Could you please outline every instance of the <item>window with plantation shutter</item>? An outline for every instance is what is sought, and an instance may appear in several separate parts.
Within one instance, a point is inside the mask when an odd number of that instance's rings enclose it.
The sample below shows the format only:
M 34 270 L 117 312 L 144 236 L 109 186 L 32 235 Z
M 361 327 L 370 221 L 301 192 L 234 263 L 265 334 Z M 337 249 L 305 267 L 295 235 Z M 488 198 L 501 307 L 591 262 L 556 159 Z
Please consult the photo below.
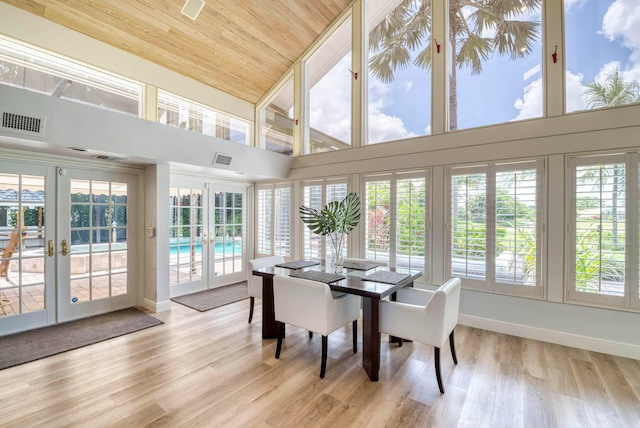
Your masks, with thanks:
M 257 239 L 257 252 L 260 254 L 271 254 L 273 206 L 273 188 L 267 188 L 265 189 L 258 189 L 257 226 L 257 231 L 256 235 Z
M 346 179 L 335 179 L 333 180 L 322 180 L 305 182 L 303 185 L 303 205 L 320 211 L 327 203 L 344 199 L 348 192 L 348 185 Z M 303 256 L 305 260 L 321 260 L 330 259 L 333 255 L 333 250 L 328 238 L 311 232 L 306 226 L 303 226 Z M 348 236 L 344 243 L 343 250 L 344 255 L 348 246 Z
M 541 257 L 544 248 L 542 236 L 543 202 L 543 181 L 544 161 L 532 160 L 460 167 L 453 167 L 448 170 L 448 225 L 447 259 L 449 276 L 461 277 L 464 287 L 509 294 L 543 297 L 544 292 Z
M 386 261 L 392 266 L 409 268 L 424 271 L 426 276 L 426 249 L 429 243 L 429 229 L 427 221 L 428 212 L 427 197 L 427 180 L 425 171 L 405 173 L 393 173 L 369 176 L 365 177 L 365 194 L 366 206 L 364 214 L 365 228 L 365 258 Z
M 278 184 L 276 185 L 264 185 L 259 187 L 257 191 L 256 248 L 256 252 L 261 255 L 281 255 L 286 257 L 290 256 L 291 252 L 291 188 L 290 184 Z
M 638 189 L 638 173 L 639 157 L 637 153 L 570 157 L 571 192 L 568 253 L 571 265 L 567 294 L 568 300 L 601 305 L 632 309 L 640 309 L 638 286 L 640 262 L 638 260 L 638 204 L 636 196 Z

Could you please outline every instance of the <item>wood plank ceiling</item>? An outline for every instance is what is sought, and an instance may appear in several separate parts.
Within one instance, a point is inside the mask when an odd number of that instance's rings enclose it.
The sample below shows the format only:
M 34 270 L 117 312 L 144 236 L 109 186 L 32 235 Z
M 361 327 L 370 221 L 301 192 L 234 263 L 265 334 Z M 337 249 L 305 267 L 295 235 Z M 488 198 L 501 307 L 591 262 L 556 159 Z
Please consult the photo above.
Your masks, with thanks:
M 47 0 L 0 0 L 133 54 L 251 103 L 256 103 L 277 81 L 332 22 L 351 4 L 352 0 L 208 0 L 195 22 L 180 13 L 185 0 L 112 0 L 106 1 L 84 0 L 59 1 Z

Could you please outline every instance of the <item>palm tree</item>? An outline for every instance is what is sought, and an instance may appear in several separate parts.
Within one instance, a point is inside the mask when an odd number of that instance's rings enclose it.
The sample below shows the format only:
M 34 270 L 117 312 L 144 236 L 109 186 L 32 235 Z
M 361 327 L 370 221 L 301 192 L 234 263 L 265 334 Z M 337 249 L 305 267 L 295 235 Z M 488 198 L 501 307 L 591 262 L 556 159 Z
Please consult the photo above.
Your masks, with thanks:
M 450 130 L 457 129 L 457 102 L 456 69 L 469 67 L 474 75 L 482 73 L 482 63 L 490 58 L 491 54 L 508 55 L 512 59 L 523 58 L 531 52 L 540 32 L 540 22 L 521 21 L 514 19 L 525 11 L 538 9 L 543 0 L 449 0 L 449 40 L 452 66 L 449 72 L 449 112 Z M 404 68 L 411 62 L 420 68 L 427 69 L 431 68 L 432 54 L 431 22 L 432 0 L 402 0 L 398 6 L 370 31 L 370 53 L 369 67 L 373 75 L 383 82 L 392 82 L 395 70 Z M 428 41 L 423 49 L 417 52 L 424 41 Z
M 625 81 L 618 67 L 606 73 L 603 83 L 600 83 L 593 80 L 584 84 L 586 88 L 583 93 L 589 101 L 589 108 L 596 108 L 617 106 L 640 102 L 640 84 L 636 81 Z
M 583 94 L 589 101 L 589 108 L 611 107 L 640 102 L 640 84 L 636 81 L 625 81 L 618 67 L 608 71 L 605 76 L 604 81 L 600 83 L 593 80 L 583 84 L 586 88 Z M 618 193 L 624 191 L 624 183 L 622 177 L 623 172 L 618 168 L 614 168 L 613 175 L 612 206 L 612 232 L 614 245 L 618 245 Z

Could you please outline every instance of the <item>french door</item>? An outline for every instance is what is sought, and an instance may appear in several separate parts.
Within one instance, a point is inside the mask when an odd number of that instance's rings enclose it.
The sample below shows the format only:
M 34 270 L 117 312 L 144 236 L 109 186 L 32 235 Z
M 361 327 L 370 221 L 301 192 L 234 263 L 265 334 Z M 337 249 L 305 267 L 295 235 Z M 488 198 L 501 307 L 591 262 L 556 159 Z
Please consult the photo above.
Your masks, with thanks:
M 0 334 L 6 334 L 111 311 L 135 305 L 137 290 L 135 286 L 136 246 L 137 226 L 127 219 L 136 219 L 136 175 L 68 169 L 0 161 Z
M 67 169 L 58 169 L 59 225 L 57 229 L 58 309 L 58 321 L 66 321 L 134 306 L 136 301 L 135 272 L 136 261 L 137 211 L 136 178 L 128 174 Z
M 245 263 L 246 239 L 245 234 L 247 189 L 241 186 L 232 186 L 225 184 L 209 183 L 192 179 L 172 178 L 169 201 L 170 219 L 170 295 L 173 297 L 226 285 L 246 279 Z

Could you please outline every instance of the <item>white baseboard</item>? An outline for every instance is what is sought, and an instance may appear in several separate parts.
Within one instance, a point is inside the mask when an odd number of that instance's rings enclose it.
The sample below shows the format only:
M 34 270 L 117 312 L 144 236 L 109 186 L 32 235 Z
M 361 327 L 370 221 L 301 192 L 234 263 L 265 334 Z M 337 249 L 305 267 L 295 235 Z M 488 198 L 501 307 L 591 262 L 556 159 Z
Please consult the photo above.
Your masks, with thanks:
M 636 359 L 640 359 L 640 346 L 590 337 L 552 330 L 544 329 L 473 316 L 469 315 L 459 314 L 459 324 L 505 334 L 557 344 L 629 358 Z
M 158 302 L 152 301 L 148 299 L 144 299 L 143 307 L 154 313 L 164 312 L 165 311 L 169 311 L 171 308 L 171 301 Z

